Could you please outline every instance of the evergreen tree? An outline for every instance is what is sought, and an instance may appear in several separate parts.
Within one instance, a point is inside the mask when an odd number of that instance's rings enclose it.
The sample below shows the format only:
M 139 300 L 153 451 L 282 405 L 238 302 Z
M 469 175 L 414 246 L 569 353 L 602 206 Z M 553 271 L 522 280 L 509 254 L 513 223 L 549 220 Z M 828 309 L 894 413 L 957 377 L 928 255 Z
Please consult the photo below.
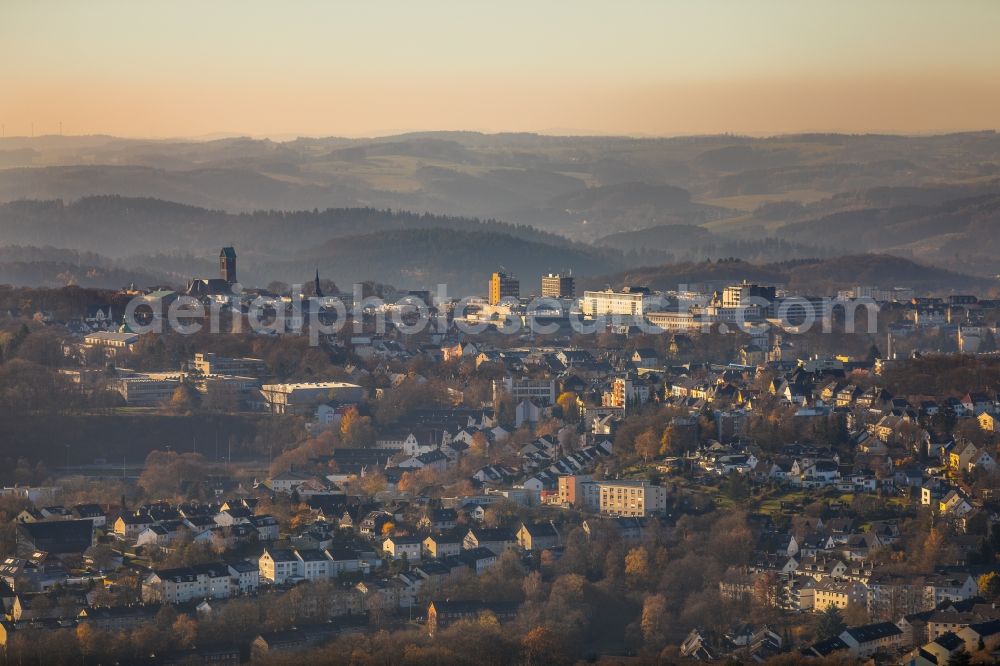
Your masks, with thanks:
M 821 641 L 839 636 L 847 627 L 839 608 L 831 604 L 819 616 L 816 623 L 816 631 L 817 639 Z
M 969 666 L 972 662 L 971 655 L 968 654 L 964 648 L 963 648 L 951 654 L 947 662 L 947 666 Z

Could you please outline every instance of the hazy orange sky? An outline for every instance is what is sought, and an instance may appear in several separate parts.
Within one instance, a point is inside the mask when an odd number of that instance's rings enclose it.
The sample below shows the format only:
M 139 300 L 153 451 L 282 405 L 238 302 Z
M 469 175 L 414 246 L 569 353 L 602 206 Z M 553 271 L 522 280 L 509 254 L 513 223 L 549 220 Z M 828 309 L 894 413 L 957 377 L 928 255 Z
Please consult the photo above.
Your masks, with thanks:
M 57 133 L 60 121 L 66 134 L 104 133 L 128 136 L 197 136 L 221 132 L 280 137 L 296 135 L 375 135 L 414 130 L 457 129 L 651 135 L 732 132 L 759 134 L 805 131 L 890 131 L 912 133 L 1000 127 L 1000 1 L 926 2 L 922 0 L 639 1 L 363 2 L 216 0 L 170 2 L 2 0 L 0 7 L 0 122 L 6 136 Z

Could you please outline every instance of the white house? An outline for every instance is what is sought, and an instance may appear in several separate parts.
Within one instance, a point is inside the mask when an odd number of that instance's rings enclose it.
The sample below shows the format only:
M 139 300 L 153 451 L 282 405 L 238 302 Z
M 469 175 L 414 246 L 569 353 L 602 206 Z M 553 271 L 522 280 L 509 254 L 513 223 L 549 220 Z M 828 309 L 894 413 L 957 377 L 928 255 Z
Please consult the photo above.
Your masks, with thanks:
M 421 557 L 422 541 L 419 537 L 407 536 L 393 536 L 387 538 L 383 541 L 382 548 L 388 555 L 394 559 L 401 559 L 405 558 L 409 561 L 419 561 Z

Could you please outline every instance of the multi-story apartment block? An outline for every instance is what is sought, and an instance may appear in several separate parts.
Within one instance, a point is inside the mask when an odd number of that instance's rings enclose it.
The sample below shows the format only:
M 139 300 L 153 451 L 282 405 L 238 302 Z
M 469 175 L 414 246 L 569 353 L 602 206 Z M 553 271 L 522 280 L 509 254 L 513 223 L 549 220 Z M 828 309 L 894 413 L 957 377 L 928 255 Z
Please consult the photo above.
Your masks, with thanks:
M 144 602 L 149 603 L 154 602 L 175 604 L 209 598 L 221 599 L 228 598 L 244 590 L 253 591 L 251 576 L 245 578 L 232 572 L 229 565 L 222 563 L 208 563 L 189 567 L 170 569 L 152 573 L 142 583 L 142 597 Z
M 265 549 L 258 562 L 260 579 L 268 584 L 278 585 L 333 578 L 343 571 L 358 571 L 361 567 L 361 563 L 356 554 L 344 551 L 297 549 Z
M 603 406 L 621 408 L 641 405 L 648 401 L 650 396 L 650 388 L 648 384 L 636 377 L 619 377 L 612 381 L 612 390 L 604 396 L 602 402 Z
M 556 399 L 556 381 L 552 379 L 534 379 L 525 377 L 519 378 L 508 376 L 500 380 L 493 380 L 493 399 L 495 405 L 503 392 L 509 394 L 516 404 L 528 398 L 542 406 L 553 405 Z
M 620 516 L 643 517 L 664 512 L 666 508 L 666 489 L 660 486 L 654 486 L 645 481 L 625 480 L 598 482 L 599 494 L 599 509 L 601 513 Z
M 860 583 L 853 581 L 846 581 L 827 579 L 816 584 L 813 593 L 814 597 L 813 608 L 816 612 L 825 611 L 830 605 L 840 609 L 845 609 L 850 604 L 865 606 L 867 602 L 867 589 Z
M 590 475 L 563 475 L 558 478 L 557 496 L 559 504 L 597 511 L 600 507 L 598 487 Z

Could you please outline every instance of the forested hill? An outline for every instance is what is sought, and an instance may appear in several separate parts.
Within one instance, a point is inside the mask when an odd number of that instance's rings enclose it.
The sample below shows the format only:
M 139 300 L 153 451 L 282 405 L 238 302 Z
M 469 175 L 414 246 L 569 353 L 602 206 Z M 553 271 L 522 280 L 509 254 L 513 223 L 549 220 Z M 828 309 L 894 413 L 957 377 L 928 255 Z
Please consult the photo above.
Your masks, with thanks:
M 619 273 L 581 280 L 583 286 L 589 288 L 601 288 L 608 284 L 617 287 L 627 284 L 648 286 L 655 289 L 676 289 L 678 285 L 709 281 L 739 281 L 744 279 L 766 283 L 782 284 L 792 291 L 814 295 L 835 296 L 837 291 L 861 285 L 870 285 L 911 287 L 919 292 L 936 291 L 967 291 L 985 293 L 997 289 L 997 281 L 929 266 L 896 256 L 880 254 L 861 254 L 822 259 L 808 259 L 778 263 L 754 264 L 739 260 L 696 262 L 689 262 L 632 269 Z
M 265 256 L 306 250 L 338 237 L 386 231 L 436 228 L 504 234 L 529 241 L 562 246 L 571 245 L 566 238 L 524 225 L 515 225 L 496 221 L 367 208 L 340 208 L 288 211 L 266 210 L 235 214 L 155 199 L 112 196 L 92 196 L 72 202 L 23 200 L 0 205 L 0 236 L 5 244 L 43 246 L 55 244 L 114 257 L 165 252 L 205 254 L 211 248 L 235 244 L 244 252 Z
M 583 246 L 554 246 L 499 233 L 432 228 L 428 229 L 396 230 L 334 239 L 318 248 L 302 260 L 263 265 L 261 271 L 284 275 L 300 270 L 300 266 L 317 266 L 324 277 L 330 277 L 339 284 L 362 280 L 376 280 L 402 287 L 433 286 L 439 283 L 448 284 L 450 294 L 458 296 L 486 293 L 488 274 L 500 267 L 520 278 L 522 295 L 538 293 L 541 275 L 548 272 L 570 271 L 575 275 L 592 275 L 620 269 L 624 266 L 621 254 L 613 251 L 601 251 Z M 300 274 L 300 279 L 310 277 Z
M 265 285 L 274 280 L 292 283 L 309 280 L 317 266 L 326 277 L 348 285 L 355 281 L 374 280 L 412 288 L 432 286 L 443 281 L 460 287 L 459 296 L 483 290 L 489 273 L 501 266 L 521 277 L 527 291 L 533 289 L 544 272 L 571 270 L 579 276 L 620 270 L 628 264 L 617 250 L 601 250 L 529 227 L 493 221 L 364 208 L 303 211 L 262 211 L 234 214 L 157 200 L 101 196 L 85 198 L 69 204 L 58 201 L 21 201 L 0 205 L 0 239 L 15 245 L 0 249 L 0 282 L 25 285 L 77 284 L 112 288 L 134 281 L 141 286 L 169 283 L 182 286 L 190 276 L 215 276 L 218 249 L 229 244 L 237 247 L 239 279 L 249 285 Z M 37 246 L 57 240 L 64 249 Z

